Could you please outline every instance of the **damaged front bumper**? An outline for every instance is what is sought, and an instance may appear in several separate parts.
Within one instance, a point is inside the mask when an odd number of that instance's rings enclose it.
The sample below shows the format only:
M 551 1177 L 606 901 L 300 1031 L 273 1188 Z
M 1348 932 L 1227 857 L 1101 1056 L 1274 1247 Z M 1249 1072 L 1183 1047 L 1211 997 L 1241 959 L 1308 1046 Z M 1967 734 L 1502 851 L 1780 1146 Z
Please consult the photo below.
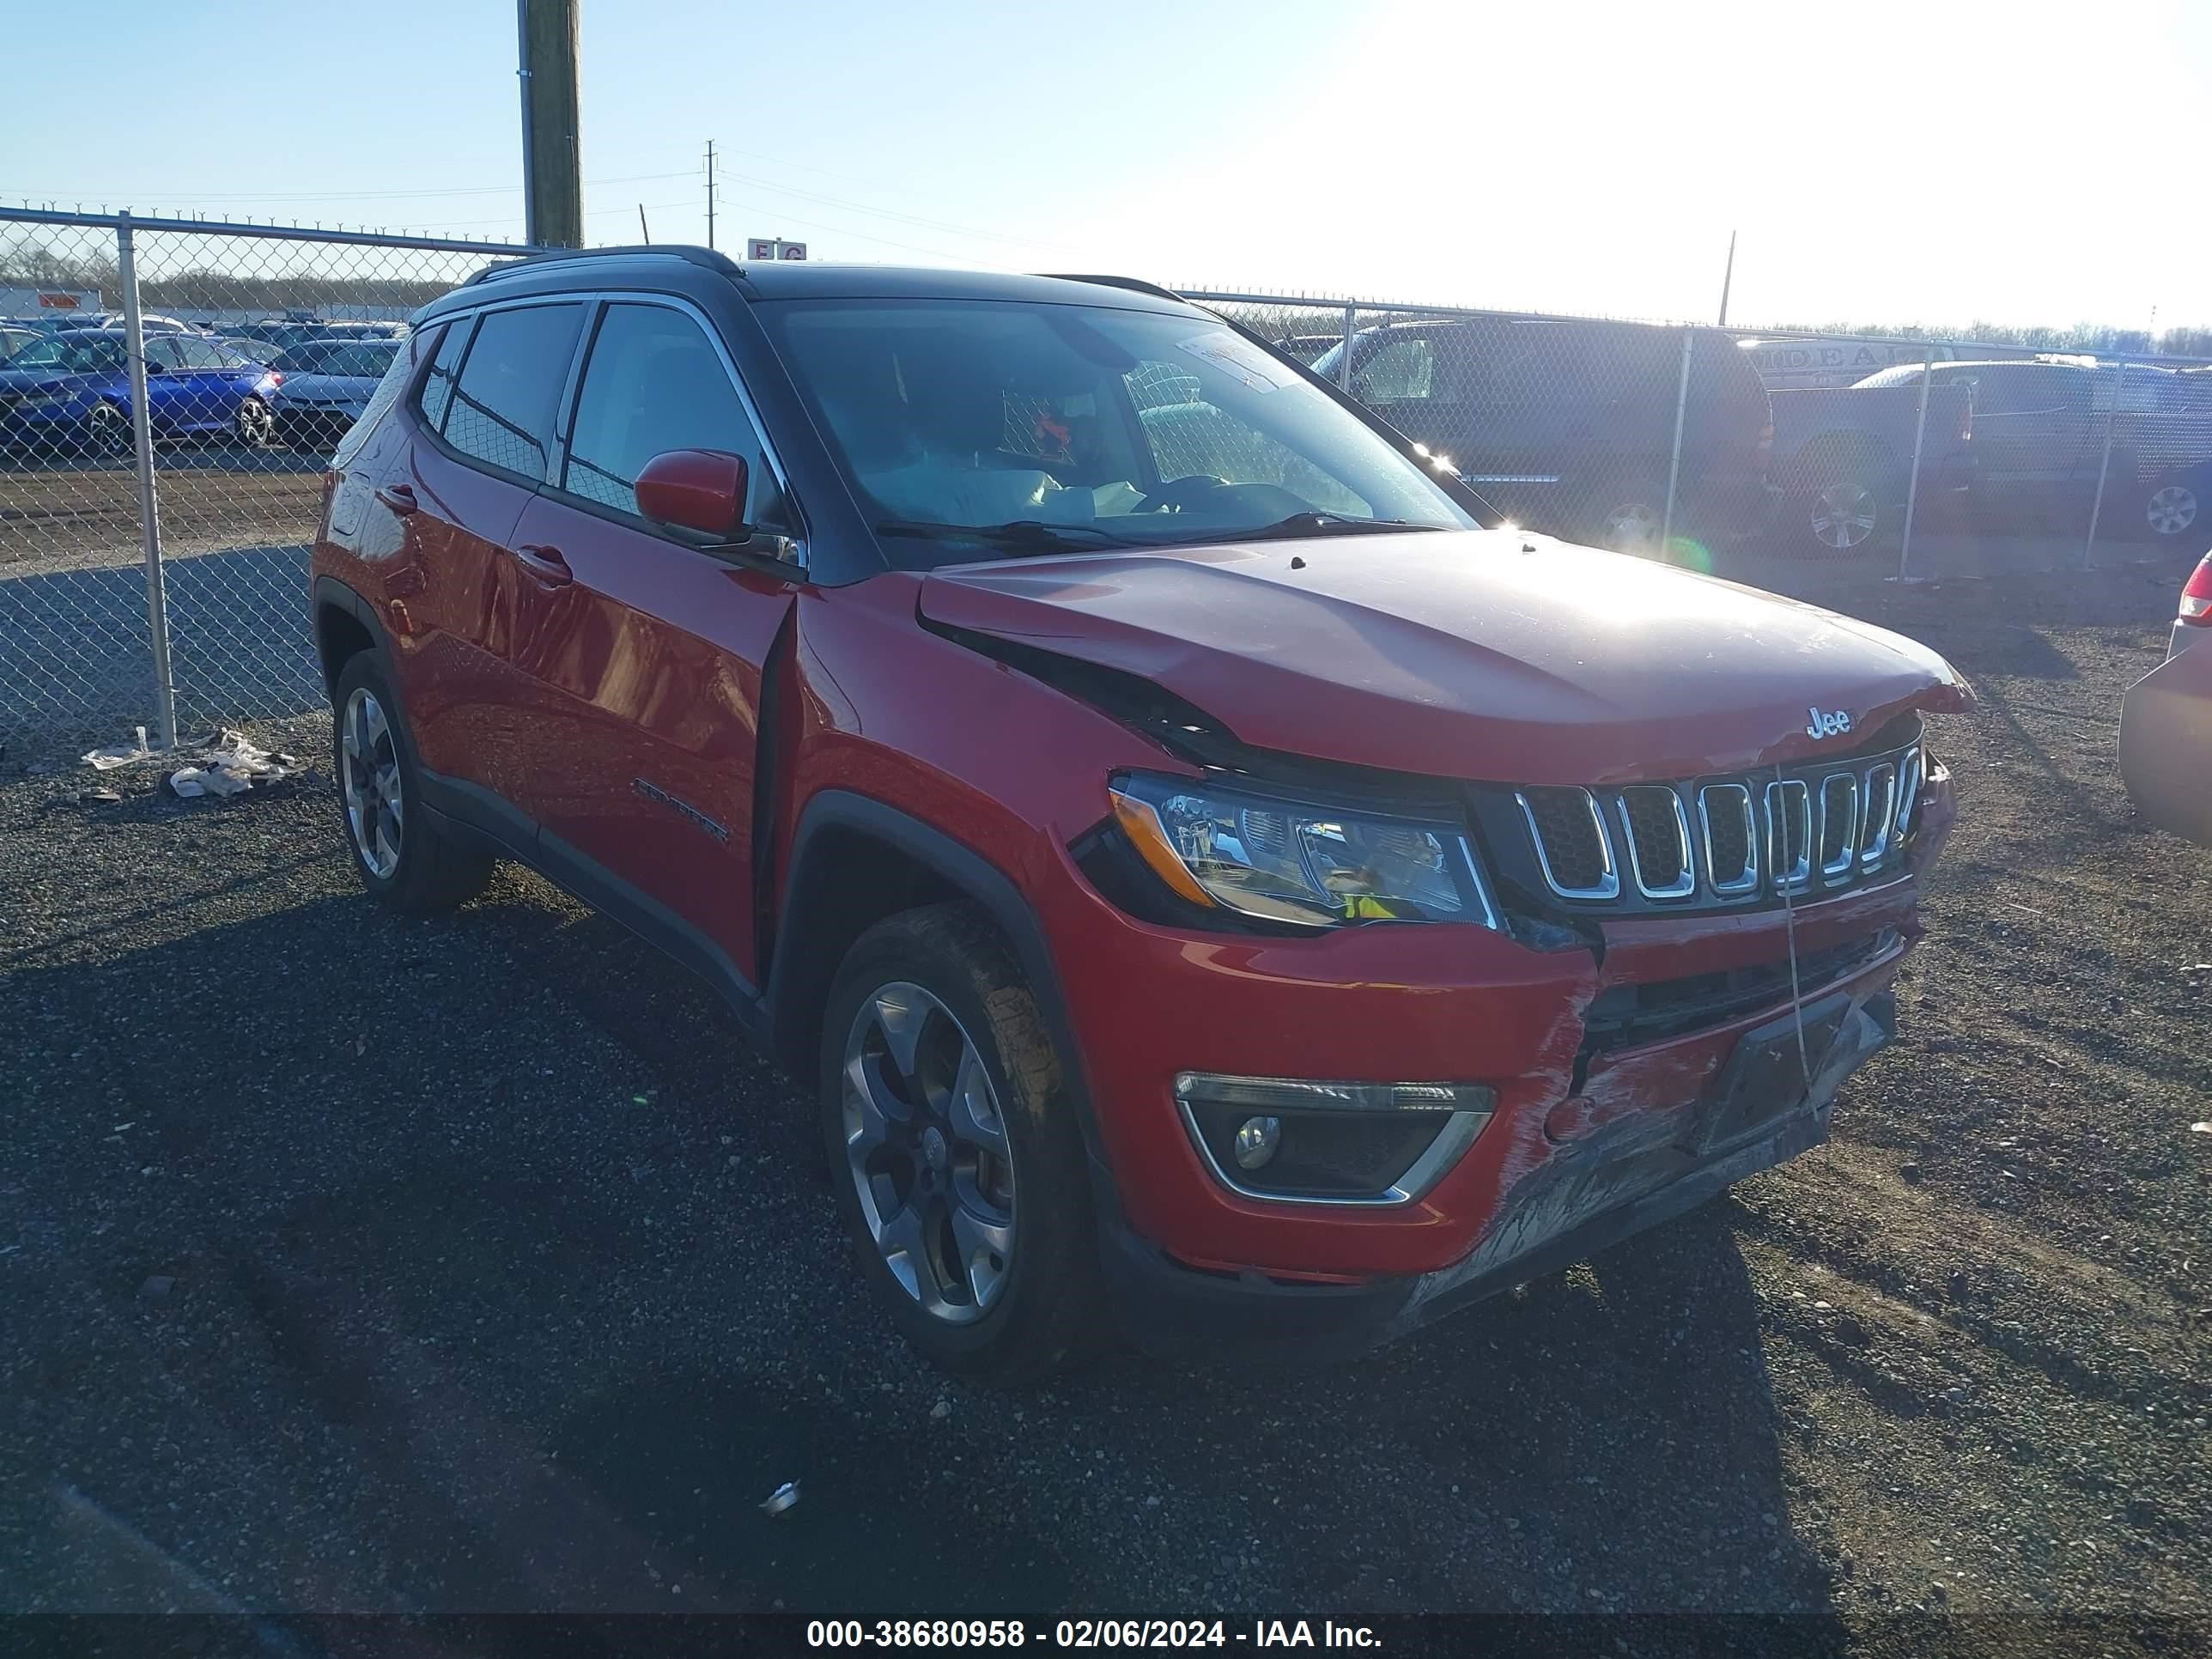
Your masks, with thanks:
M 1435 1272 L 1335 1284 L 1249 1273 L 1200 1273 L 1168 1258 L 1120 1224 L 1108 1226 L 1105 1240 L 1108 1284 L 1124 1325 L 1140 1346 L 1158 1353 L 1224 1353 L 1306 1360 L 1349 1357 L 1515 1285 L 1565 1268 L 1689 1210 L 1747 1176 L 1774 1167 L 1821 1143 L 1841 1085 L 1895 1036 L 1895 1002 L 1887 988 L 1902 948 L 1850 987 L 1830 993 L 1795 1012 L 1765 1018 L 1743 1030 L 1719 1033 L 1733 1053 L 1696 1105 L 1680 1112 L 1624 1111 L 1564 1144 L 1512 1194 L 1508 1207 L 1464 1258 Z M 1583 1127 L 1554 1121 L 1553 1133 Z

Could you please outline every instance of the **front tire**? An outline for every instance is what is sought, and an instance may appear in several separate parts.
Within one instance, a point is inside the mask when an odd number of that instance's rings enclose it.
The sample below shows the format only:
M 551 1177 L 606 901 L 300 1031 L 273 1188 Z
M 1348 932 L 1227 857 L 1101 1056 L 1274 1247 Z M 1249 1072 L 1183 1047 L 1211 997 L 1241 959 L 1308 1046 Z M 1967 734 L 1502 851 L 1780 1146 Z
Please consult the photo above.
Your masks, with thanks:
M 104 402 L 96 404 L 87 417 L 88 449 L 94 455 L 110 457 L 131 455 L 136 445 L 131 419 L 116 404 Z
M 373 649 L 349 658 L 340 674 L 334 701 L 334 764 L 347 842 L 357 873 L 372 897 L 393 908 L 412 914 L 453 910 L 482 890 L 495 861 L 478 848 L 460 843 L 422 809 L 421 778 L 409 732 L 381 659 Z
M 903 913 L 871 927 L 849 951 L 828 996 L 821 1054 L 821 1118 L 833 1187 L 860 1267 L 907 1340 L 939 1368 L 997 1386 L 1021 1386 L 1059 1370 L 1089 1347 L 1100 1318 L 1099 1267 L 1082 1135 L 1066 1095 L 1060 1058 L 1018 963 L 978 908 L 957 902 Z

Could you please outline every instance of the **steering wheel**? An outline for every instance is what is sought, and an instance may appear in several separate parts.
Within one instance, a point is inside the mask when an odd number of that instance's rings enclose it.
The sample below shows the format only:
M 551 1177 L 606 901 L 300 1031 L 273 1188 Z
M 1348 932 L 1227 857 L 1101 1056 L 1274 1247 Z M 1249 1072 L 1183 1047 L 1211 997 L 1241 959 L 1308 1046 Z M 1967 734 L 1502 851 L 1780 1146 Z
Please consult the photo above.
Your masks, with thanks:
M 1212 475 L 1193 474 L 1164 483 L 1159 489 L 1139 500 L 1133 510 L 1139 513 L 1182 510 L 1199 498 L 1215 491 L 1231 487 L 1226 480 Z

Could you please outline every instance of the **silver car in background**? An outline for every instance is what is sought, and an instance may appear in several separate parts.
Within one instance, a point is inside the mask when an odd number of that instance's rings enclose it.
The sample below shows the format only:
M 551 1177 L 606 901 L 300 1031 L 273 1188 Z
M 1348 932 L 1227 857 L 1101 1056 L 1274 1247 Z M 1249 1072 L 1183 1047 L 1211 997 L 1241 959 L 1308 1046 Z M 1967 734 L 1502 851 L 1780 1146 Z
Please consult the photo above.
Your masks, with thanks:
M 271 400 L 276 441 L 296 449 L 331 449 L 362 415 L 376 387 L 391 366 L 402 342 L 387 338 L 336 338 L 302 342 L 286 348 L 270 365 L 283 376 Z
M 2201 645 L 2212 633 L 2212 554 L 2206 555 L 2183 589 L 2165 663 L 2132 686 L 2124 698 L 2119 738 L 2119 764 L 2127 792 L 2142 817 L 2154 826 L 2201 844 L 2212 846 L 2212 651 Z

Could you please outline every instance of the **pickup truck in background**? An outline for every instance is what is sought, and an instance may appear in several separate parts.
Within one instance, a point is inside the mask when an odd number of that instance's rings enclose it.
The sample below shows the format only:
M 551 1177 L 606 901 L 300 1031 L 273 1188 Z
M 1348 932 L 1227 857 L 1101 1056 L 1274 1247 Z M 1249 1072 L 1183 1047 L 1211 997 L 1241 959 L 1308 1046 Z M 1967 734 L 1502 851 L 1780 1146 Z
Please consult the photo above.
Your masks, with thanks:
M 1326 349 L 1310 368 L 1451 465 L 1462 480 L 1508 520 L 1574 542 L 1647 555 L 1657 551 L 1666 528 L 1669 474 L 1676 478 L 1673 532 L 1688 540 L 1731 543 L 1760 529 L 1769 514 L 1770 408 L 1753 363 L 1730 337 L 1715 329 L 1695 330 L 1685 379 L 1683 330 L 1637 323 L 1496 313 L 1458 313 L 1370 326 Z M 1678 423 L 1681 440 L 1679 471 L 1672 454 Z
M 1814 557 L 1870 550 L 1901 525 L 1912 475 L 1912 456 L 1920 414 L 1917 368 L 1911 385 L 1887 384 L 1887 371 L 1849 386 L 1770 392 L 1774 431 L 1769 483 L 1780 492 L 1777 528 L 1792 550 Z M 1940 385 L 1929 388 L 1919 477 L 1920 511 L 1954 501 L 1974 481 L 1973 397 L 1968 386 Z
M 1975 463 L 1973 502 L 1978 515 L 2062 513 L 2073 517 L 2072 529 L 2084 524 L 2100 477 L 2106 488 L 2100 524 L 2112 532 L 2171 541 L 2201 536 L 2212 519 L 2212 376 L 2148 365 L 2106 363 L 1990 361 L 1936 364 L 1930 400 L 1954 388 L 1972 397 Z M 1915 365 L 1881 371 L 1840 396 L 1855 396 L 1870 387 L 1916 397 L 1923 368 Z

